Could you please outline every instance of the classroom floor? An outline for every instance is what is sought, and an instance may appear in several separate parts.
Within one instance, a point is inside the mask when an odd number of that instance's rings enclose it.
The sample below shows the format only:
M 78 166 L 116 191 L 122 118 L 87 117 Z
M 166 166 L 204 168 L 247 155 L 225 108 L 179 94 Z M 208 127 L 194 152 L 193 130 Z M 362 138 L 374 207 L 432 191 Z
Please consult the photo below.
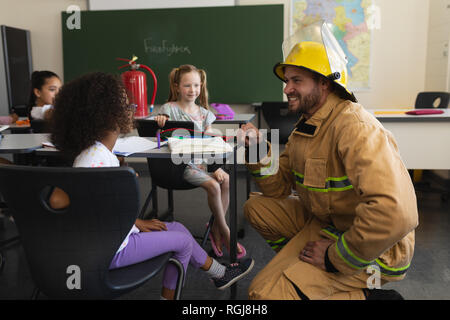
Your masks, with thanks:
M 389 284 L 383 287 L 397 289 L 407 300 L 445 300 L 450 299 L 450 251 L 447 246 L 450 241 L 450 202 L 442 202 L 438 194 L 426 193 L 418 193 L 418 200 L 420 224 L 416 231 L 416 246 L 414 259 L 407 277 L 401 282 Z M 247 290 L 251 280 L 271 259 L 275 254 L 256 231 L 248 225 L 242 215 L 242 205 L 245 200 L 245 171 L 241 170 L 238 174 L 238 223 L 239 229 L 244 230 L 244 237 L 238 240 L 246 247 L 249 256 L 255 258 L 255 266 L 248 276 L 239 282 L 237 288 L 237 299 L 247 299 Z M 20 244 L 8 247 L 3 253 L 6 260 L 3 269 L 0 273 L 0 300 L 13 299 L 29 299 L 33 291 L 33 284 L 22 249 Z M 196 236 L 201 237 L 204 231 L 204 227 L 209 217 L 209 211 L 206 202 L 206 193 L 199 189 L 184 191 L 175 191 L 175 219 L 181 222 Z M 226 300 L 230 298 L 230 290 L 218 291 L 202 271 L 189 267 L 186 283 L 182 293 L 182 300 Z M 122 300 L 137 299 L 160 299 L 161 275 L 159 275 L 138 289 L 121 297 Z M 146 168 L 146 164 L 139 163 L 134 166 L 140 177 L 142 204 L 150 187 L 150 182 Z M 17 233 L 14 223 L 5 221 L 4 229 L 0 224 L 0 241 Z M 160 204 L 163 210 L 166 205 L 166 199 L 165 192 L 159 192 Z M 222 259 L 226 262 L 228 258 L 225 254 Z M 257 188 L 252 184 L 253 191 Z M 208 242 L 207 249 L 211 249 Z M 43 295 L 39 299 L 46 299 Z

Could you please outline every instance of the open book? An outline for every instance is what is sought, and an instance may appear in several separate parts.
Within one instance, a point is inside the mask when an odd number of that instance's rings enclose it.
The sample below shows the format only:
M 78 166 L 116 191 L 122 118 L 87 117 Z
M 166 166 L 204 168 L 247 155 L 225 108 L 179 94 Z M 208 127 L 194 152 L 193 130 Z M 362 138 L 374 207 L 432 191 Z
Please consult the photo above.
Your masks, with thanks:
M 143 151 L 156 148 L 158 144 L 145 138 L 136 136 L 131 136 L 129 137 L 121 138 L 117 139 L 116 143 L 113 149 L 113 153 L 117 155 L 128 156 L 134 153 L 143 152 Z M 160 144 L 163 145 L 163 143 Z
M 185 138 L 181 139 L 177 138 L 168 138 L 169 149 L 170 149 L 172 153 L 179 153 L 186 154 L 191 153 L 210 152 L 221 153 L 232 152 L 233 148 L 228 144 L 220 137 L 213 137 L 211 138 Z

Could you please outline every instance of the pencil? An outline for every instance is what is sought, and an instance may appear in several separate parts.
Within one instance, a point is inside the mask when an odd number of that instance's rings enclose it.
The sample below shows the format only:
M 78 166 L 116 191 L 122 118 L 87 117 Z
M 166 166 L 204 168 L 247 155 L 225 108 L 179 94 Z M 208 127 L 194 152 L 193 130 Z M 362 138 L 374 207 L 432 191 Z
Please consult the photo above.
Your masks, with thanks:
M 156 133 L 157 137 L 157 144 L 159 150 L 160 148 L 160 130 L 158 129 Z
M 404 111 L 375 111 L 374 113 L 375 115 L 390 114 L 404 114 L 408 111 L 410 110 L 406 110 Z

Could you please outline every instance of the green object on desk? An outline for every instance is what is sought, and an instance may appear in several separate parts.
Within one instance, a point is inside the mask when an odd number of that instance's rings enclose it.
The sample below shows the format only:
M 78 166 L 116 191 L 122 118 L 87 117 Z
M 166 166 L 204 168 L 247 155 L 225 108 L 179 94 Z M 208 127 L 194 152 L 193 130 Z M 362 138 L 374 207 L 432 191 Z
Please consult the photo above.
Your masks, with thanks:
M 80 29 L 69 29 L 66 22 L 71 20 L 73 13 L 62 12 L 62 22 L 64 79 L 68 81 L 88 72 L 100 71 L 118 74 L 126 71 L 117 69 L 121 64 L 115 58 L 138 56 L 139 62 L 152 68 L 161 84 L 156 97 L 156 104 L 163 104 L 168 96 L 168 76 L 172 68 L 188 63 L 206 71 L 210 93 L 210 101 L 220 101 L 226 103 L 251 103 L 255 101 L 277 101 L 282 99 L 282 82 L 278 81 L 271 71 L 274 64 L 283 60 L 281 46 L 283 39 L 283 5 L 272 5 L 215 7 L 135 10 L 81 11 Z M 153 87 L 151 77 L 147 75 L 147 87 L 150 91 Z

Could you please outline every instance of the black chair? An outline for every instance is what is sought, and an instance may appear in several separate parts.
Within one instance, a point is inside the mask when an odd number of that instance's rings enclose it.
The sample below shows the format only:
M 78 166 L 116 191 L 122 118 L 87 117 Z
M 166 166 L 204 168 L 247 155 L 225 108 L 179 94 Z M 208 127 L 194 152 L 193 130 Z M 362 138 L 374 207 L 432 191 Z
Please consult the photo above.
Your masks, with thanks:
M 416 109 L 435 108 L 447 108 L 449 104 L 450 97 L 450 93 L 448 92 L 421 92 L 416 96 L 415 107 Z M 438 102 L 437 106 L 434 105 Z
M 31 133 L 50 133 L 50 131 L 48 127 L 48 122 L 44 120 L 38 119 L 32 119 L 34 120 L 30 120 L 30 128 Z
M 183 178 L 183 174 L 187 164 L 175 164 L 169 159 L 147 158 L 147 161 L 152 184 L 150 192 L 141 211 L 140 217 L 154 217 L 163 220 L 173 220 L 174 205 L 173 194 L 173 190 L 189 190 L 197 187 L 187 182 Z M 182 128 L 184 133 L 194 137 L 194 123 L 187 121 L 166 121 L 164 128 L 160 128 L 155 120 L 138 119 L 137 122 L 137 130 L 140 137 L 156 137 L 158 132 L 169 132 L 169 134 L 161 134 L 164 136 L 170 136 L 170 129 L 175 129 Z M 158 200 L 157 191 L 158 187 L 162 188 L 167 190 L 168 200 L 168 209 L 164 214 L 158 215 Z M 204 248 L 214 219 L 212 214 L 211 216 L 201 244 Z M 145 213 L 151 199 L 152 203 L 152 211 L 148 214 Z
M 274 129 L 279 129 L 279 144 L 286 144 L 290 135 L 292 132 L 299 118 L 299 114 L 294 114 L 288 113 L 288 102 L 262 102 L 261 107 L 262 113 L 266 122 L 271 130 Z
M 0 192 L 9 208 L 17 226 L 33 280 L 37 287 L 34 298 L 41 292 L 50 298 L 65 299 L 104 299 L 115 298 L 140 286 L 155 275 L 168 263 L 172 263 L 177 267 L 179 274 L 175 297 L 179 299 L 184 277 L 184 267 L 169 253 L 131 266 L 109 271 L 110 262 L 131 228 L 139 213 L 139 190 L 135 172 L 128 167 L 108 168 L 51 168 L 5 165 L 0 165 Z M 52 210 L 48 203 L 48 199 L 55 186 L 63 189 L 70 197 L 70 206 L 61 210 Z M 70 285 L 75 278 L 80 286 L 74 288 Z
M 4 256 L 2 251 L 7 249 L 11 246 L 20 242 L 20 237 L 16 235 L 16 236 L 11 237 L 6 239 L 0 240 L 0 275 L 2 271 L 5 264 L 5 256 Z M 5 221 L 9 215 L 7 214 L 4 216 L 0 217 L 0 231 L 5 231 L 5 225 L 6 225 Z M 2 214 L 5 214 L 5 211 L 8 211 L 8 209 L 0 194 L 1 201 L 0 199 L 0 209 L 2 210 Z
M 2 271 L 5 264 L 6 259 L 2 251 L 7 249 L 11 246 L 20 243 L 20 237 L 17 235 L 8 238 L 0 240 L 0 275 Z M 5 221 L 7 220 L 10 215 L 9 213 L 9 209 L 4 201 L 4 200 L 1 194 L 0 195 L 0 208 L 2 215 L 1 217 L 0 215 L 0 231 L 5 231 L 6 229 L 6 225 Z

